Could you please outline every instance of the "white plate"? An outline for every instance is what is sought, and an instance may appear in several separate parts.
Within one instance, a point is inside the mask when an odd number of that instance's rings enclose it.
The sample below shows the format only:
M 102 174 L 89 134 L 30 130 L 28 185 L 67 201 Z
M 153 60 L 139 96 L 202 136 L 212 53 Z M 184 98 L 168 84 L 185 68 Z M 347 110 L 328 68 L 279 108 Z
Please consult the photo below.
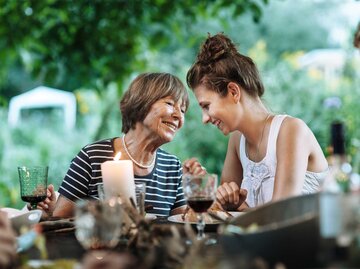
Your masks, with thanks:
M 153 220 L 157 218 L 157 215 L 149 213 L 146 213 L 145 218 L 147 220 Z
M 20 210 L 13 208 L 1 208 L 0 210 L 7 213 L 8 217 L 10 220 L 14 229 L 18 231 L 19 231 L 22 226 L 29 227 L 29 228 L 33 225 L 39 222 L 40 219 L 42 214 L 42 211 L 37 209 L 29 211 L 25 210 Z
M 29 260 L 28 262 L 27 260 L 27 265 L 31 267 L 29 268 L 39 268 L 43 266 L 49 266 L 54 265 L 54 262 L 50 260 Z
M 60 268 L 60 266 L 64 266 L 64 262 L 70 269 L 70 267 L 74 269 L 80 269 L 82 268 L 81 264 L 76 261 L 70 260 L 60 259 L 62 260 L 29 260 L 26 265 L 30 267 L 35 269 L 38 268 Z
M 185 223 L 196 224 L 196 222 L 194 222 L 184 221 L 182 217 L 184 215 L 182 214 L 176 214 L 178 215 L 173 215 L 168 217 L 168 221 L 178 223 Z M 220 211 L 216 211 L 216 213 L 220 218 L 227 219 L 228 215 L 224 212 Z M 244 212 L 234 211 L 230 211 L 229 213 L 234 217 L 244 214 Z M 213 218 L 211 222 L 206 222 L 206 219 L 205 222 L 207 224 L 218 224 L 222 222 L 215 220 Z

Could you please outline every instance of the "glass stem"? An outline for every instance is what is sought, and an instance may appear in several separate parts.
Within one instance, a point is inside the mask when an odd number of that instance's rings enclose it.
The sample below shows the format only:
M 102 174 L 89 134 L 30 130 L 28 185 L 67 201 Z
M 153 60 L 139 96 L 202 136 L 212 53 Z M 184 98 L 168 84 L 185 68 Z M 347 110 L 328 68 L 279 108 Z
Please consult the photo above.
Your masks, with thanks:
M 31 203 L 31 210 L 33 210 L 37 208 L 37 203 Z
M 204 230 L 205 224 L 203 217 L 203 213 L 199 213 L 198 215 L 197 213 L 197 231 L 198 229 L 197 238 L 199 240 L 201 240 L 205 238 Z

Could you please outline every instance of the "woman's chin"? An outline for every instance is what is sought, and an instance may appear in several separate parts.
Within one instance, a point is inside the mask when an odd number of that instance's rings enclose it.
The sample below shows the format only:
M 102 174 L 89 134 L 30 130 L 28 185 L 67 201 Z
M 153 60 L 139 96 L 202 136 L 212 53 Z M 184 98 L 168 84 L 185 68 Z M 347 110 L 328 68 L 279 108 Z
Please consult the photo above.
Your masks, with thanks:
M 224 134 L 222 135 L 227 136 L 229 134 L 229 130 L 227 129 L 218 129 Z
M 175 137 L 175 134 L 177 133 L 173 133 L 169 134 L 171 133 L 167 133 L 162 136 L 162 137 L 164 141 L 164 143 L 168 143 L 172 141 Z

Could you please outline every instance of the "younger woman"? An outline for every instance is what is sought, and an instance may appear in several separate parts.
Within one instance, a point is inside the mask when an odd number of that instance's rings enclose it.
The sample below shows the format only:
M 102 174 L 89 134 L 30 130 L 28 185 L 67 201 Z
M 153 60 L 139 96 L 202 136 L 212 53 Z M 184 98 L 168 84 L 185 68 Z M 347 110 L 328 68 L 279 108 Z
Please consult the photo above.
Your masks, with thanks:
M 320 185 L 326 174 L 328 165 L 323 153 L 313 133 L 302 120 L 286 115 L 274 115 L 266 108 L 261 99 L 265 91 L 257 69 L 252 59 L 239 53 L 231 40 L 223 34 L 218 34 L 208 37 L 202 46 L 195 62 L 187 74 L 187 83 L 194 93 L 202 110 L 202 119 L 204 123 L 214 124 L 225 135 L 231 133 L 226 157 L 221 178 L 221 184 L 217 192 L 217 199 L 224 208 L 231 210 L 246 206 L 253 207 L 272 201 L 296 195 L 311 193 L 319 190 Z M 242 204 L 246 197 L 246 203 Z

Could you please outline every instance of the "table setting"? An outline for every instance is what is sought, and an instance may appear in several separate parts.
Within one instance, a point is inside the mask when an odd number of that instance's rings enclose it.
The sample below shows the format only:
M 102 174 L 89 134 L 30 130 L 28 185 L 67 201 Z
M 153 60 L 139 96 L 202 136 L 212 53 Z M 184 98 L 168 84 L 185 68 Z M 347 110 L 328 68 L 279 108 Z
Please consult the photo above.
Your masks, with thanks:
M 333 237 L 329 237 L 329 228 L 335 235 L 343 233 L 353 223 L 349 220 L 341 222 L 336 231 L 328 225 L 329 216 L 334 222 L 333 211 L 329 211 L 329 202 L 323 203 L 325 195 L 321 193 L 293 197 L 264 205 L 246 212 L 224 210 L 214 201 L 218 179 L 216 174 L 207 174 L 200 176 L 183 175 L 183 187 L 187 208 L 184 213 L 164 217 L 146 213 L 145 200 L 145 186 L 135 182 L 130 169 L 124 170 L 123 163 L 114 162 L 104 165 L 104 182 L 98 185 L 99 200 L 80 200 L 76 203 L 74 216 L 70 218 L 49 217 L 41 220 L 41 210 L 35 209 L 38 202 L 44 199 L 43 187 L 47 185 L 47 167 L 32 169 L 24 166 L 18 168 L 21 196 L 31 205 L 22 209 L 1 208 L 6 212 L 17 235 L 19 262 L 17 267 L 22 269 L 41 268 L 103 268 L 101 263 L 122 260 L 125 265 L 119 268 L 187 268 L 233 268 L 306 268 L 317 267 L 326 268 L 330 264 L 360 265 L 358 257 L 360 253 L 359 247 L 346 247 L 357 253 L 340 256 L 333 251 L 339 249 Z M 343 208 L 350 207 L 353 211 L 359 201 L 359 196 L 334 198 Z M 117 179 L 119 164 L 123 172 L 121 176 L 126 178 L 126 183 L 119 184 Z M 31 179 L 36 174 L 37 181 Z M 356 232 L 357 225 L 351 227 Z
M 189 268 L 195 264 L 200 268 L 221 268 L 226 265 L 230 268 L 238 268 L 237 264 L 252 266 L 254 262 L 262 264 L 259 268 L 275 268 L 280 264 L 286 268 L 330 268 L 328 264 L 345 264 L 349 263 L 349 257 L 336 256 L 333 252 L 334 242 L 322 239 L 319 223 L 319 194 L 295 197 L 261 207 L 257 209 L 225 220 L 216 224 L 216 229 L 205 233 L 208 239 L 216 239 L 216 243 L 212 244 L 197 238 L 196 224 L 188 222 L 170 222 L 167 217 L 163 218 L 159 217 L 153 220 L 148 220 L 140 214 L 131 201 L 121 200 L 121 207 L 123 211 L 131 221 L 131 225 L 120 233 L 116 224 L 113 233 L 116 237 L 114 243 L 114 237 L 109 237 L 109 241 L 104 245 L 95 240 L 95 245 L 89 247 L 89 243 L 81 243 L 76 226 L 76 218 L 67 220 L 50 220 L 44 222 L 45 226 L 52 222 L 57 229 L 44 230 L 48 252 L 48 259 L 55 261 L 61 259 L 75 260 L 78 267 L 83 264 L 84 260 L 90 255 L 95 259 L 104 259 L 113 252 L 119 255 L 130 255 L 137 263 L 138 268 Z M 355 259 L 356 255 L 352 254 L 351 262 L 357 264 Z M 67 222 L 73 225 L 70 229 L 65 228 Z M 36 258 L 37 253 L 33 252 L 32 257 Z M 358 248 L 356 253 L 360 253 Z M 94 237 L 102 236 L 99 234 Z
M 98 187 L 103 194 L 99 200 L 80 200 L 76 204 L 74 217 L 64 219 L 51 217 L 45 220 L 41 220 L 36 226 L 41 232 L 40 236 L 44 239 L 42 243 L 35 244 L 30 248 L 19 253 L 31 258 L 25 264 L 30 265 L 42 260 L 46 263 L 66 260 L 75 261 L 74 265 L 79 266 L 89 254 L 99 260 L 115 252 L 119 254 L 128 253 L 138 262 L 146 262 L 138 266 L 145 268 L 175 268 L 183 265 L 191 252 L 204 242 L 205 236 L 196 236 L 196 223 L 189 221 L 177 221 L 171 217 L 161 217 L 147 213 L 144 204 L 144 186 L 137 186 L 133 180 L 124 185 L 110 185 L 114 183 L 112 174 L 104 173 L 104 184 Z M 208 226 L 213 226 L 213 230 L 207 231 L 216 236 L 216 229 L 227 216 L 223 211 L 224 217 L 212 218 Z M 211 199 L 206 207 L 210 207 L 213 202 L 216 188 L 217 177 L 212 174 L 209 194 Z M 201 177 L 197 177 L 198 182 L 206 181 Z M 197 198 L 201 198 L 200 193 L 195 191 Z M 184 219 L 185 214 L 180 215 L 174 215 Z M 202 213 L 207 210 L 203 208 Z

